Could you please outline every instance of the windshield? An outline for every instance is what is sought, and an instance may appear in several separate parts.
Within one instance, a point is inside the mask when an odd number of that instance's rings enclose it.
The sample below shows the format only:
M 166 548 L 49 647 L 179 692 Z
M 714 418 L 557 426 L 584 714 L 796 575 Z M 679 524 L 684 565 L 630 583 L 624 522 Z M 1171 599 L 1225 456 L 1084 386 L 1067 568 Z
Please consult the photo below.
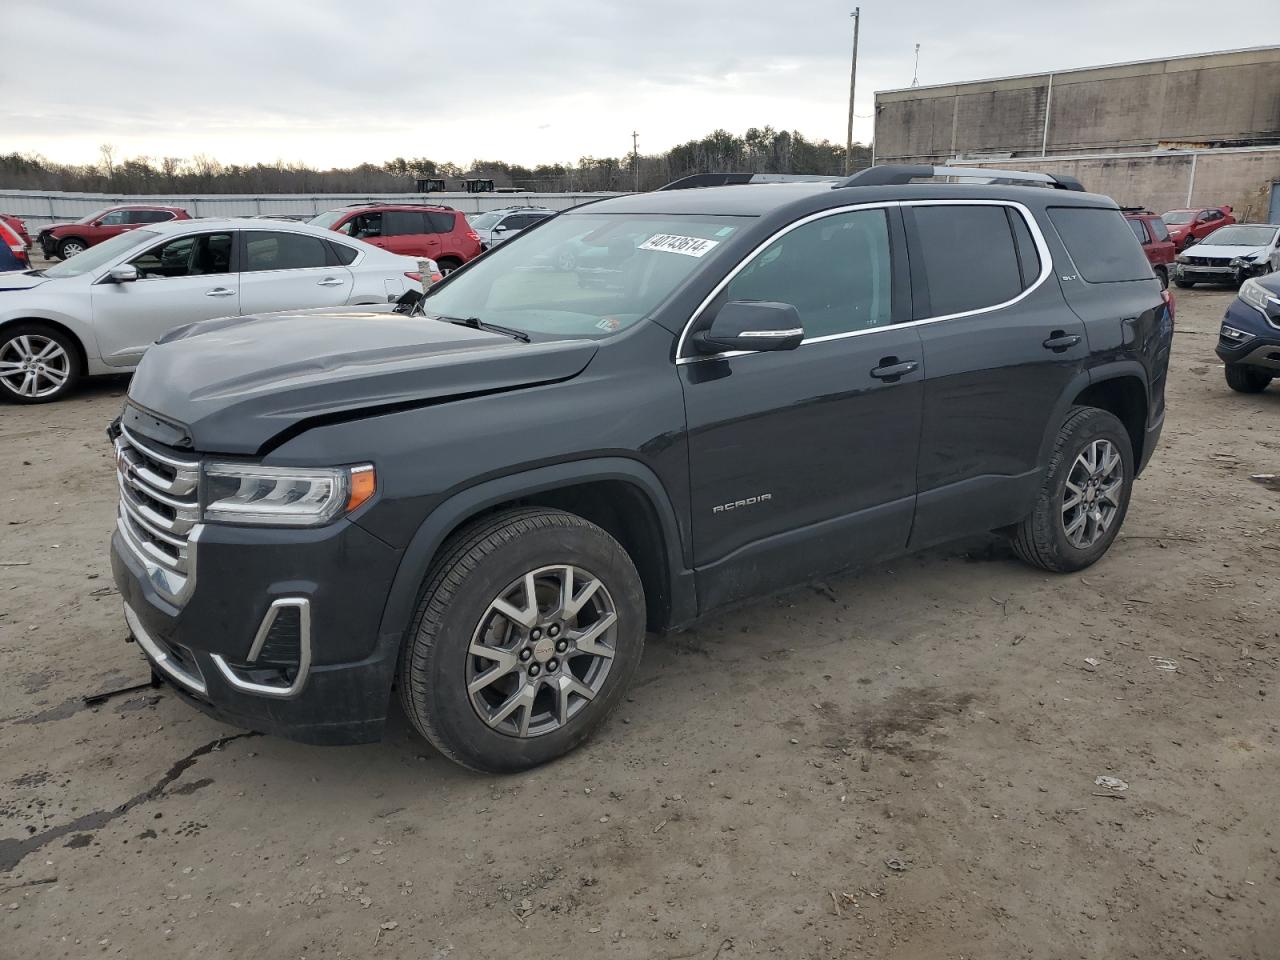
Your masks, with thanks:
M 1163 214 L 1162 218 L 1166 224 L 1170 224 L 1179 225 L 1188 223 L 1193 219 L 1194 211 L 1171 211 Z
M 349 211 L 343 210 L 331 210 L 317 215 L 306 222 L 310 224 L 318 227 L 327 229 L 332 227 L 335 222 Z
M 496 248 L 461 273 L 425 296 L 421 309 L 428 315 L 480 320 L 539 336 L 601 339 L 636 324 L 669 296 L 695 270 L 716 257 L 745 221 L 741 217 L 656 214 L 590 214 L 565 214 Z
M 1215 230 L 1201 241 L 1204 245 L 1261 246 L 1269 244 L 1276 233 L 1277 228 L 1272 226 L 1231 225 Z
M 76 221 L 75 222 L 79 224 L 89 224 L 103 217 L 115 208 L 105 208 L 95 212 Z
M 487 230 L 493 227 L 502 218 L 502 214 L 489 212 L 470 216 L 467 218 L 473 229 L 483 230 Z
M 149 243 L 160 234 L 153 231 L 133 230 L 113 237 L 84 251 L 60 263 L 45 269 L 43 275 L 49 278 L 69 278 L 91 273 L 112 260 L 139 246 Z

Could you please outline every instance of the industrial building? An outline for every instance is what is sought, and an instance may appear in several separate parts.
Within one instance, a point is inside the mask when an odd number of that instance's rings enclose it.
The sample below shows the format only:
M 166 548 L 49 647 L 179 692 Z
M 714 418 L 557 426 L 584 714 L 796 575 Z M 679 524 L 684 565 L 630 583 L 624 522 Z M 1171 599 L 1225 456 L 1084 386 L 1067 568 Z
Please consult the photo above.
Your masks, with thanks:
M 1162 210 L 1185 206 L 1231 204 L 1241 219 L 1280 221 L 1280 45 L 943 85 L 876 92 L 874 149 L 876 163 L 946 163 L 954 165 L 1009 166 L 1075 175 L 1091 190 L 1110 195 L 1122 203 Z

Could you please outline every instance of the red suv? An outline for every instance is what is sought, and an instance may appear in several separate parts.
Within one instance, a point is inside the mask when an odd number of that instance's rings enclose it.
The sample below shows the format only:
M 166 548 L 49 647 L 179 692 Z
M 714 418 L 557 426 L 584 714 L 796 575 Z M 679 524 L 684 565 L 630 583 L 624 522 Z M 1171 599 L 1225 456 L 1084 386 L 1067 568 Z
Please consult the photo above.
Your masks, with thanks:
M 1229 206 L 1177 209 L 1163 213 L 1162 218 L 1168 227 L 1171 237 L 1180 252 L 1194 242 L 1198 242 L 1206 236 L 1221 227 L 1237 222 L 1232 213 L 1233 207 Z
M 192 219 L 186 210 L 177 207 L 142 205 L 128 205 L 104 209 L 73 223 L 55 224 L 42 228 L 37 237 L 45 257 L 65 259 L 101 242 L 124 232 L 144 225 L 175 220 Z
M 1170 231 L 1161 217 L 1142 208 L 1123 208 L 1124 215 L 1145 253 L 1163 287 L 1168 287 L 1170 266 L 1173 262 L 1178 251 Z
M 398 254 L 433 259 L 442 273 L 448 273 L 482 253 L 481 241 L 464 217 L 451 207 L 439 205 L 400 205 L 363 203 L 319 214 L 308 222 L 313 225 L 334 230 Z

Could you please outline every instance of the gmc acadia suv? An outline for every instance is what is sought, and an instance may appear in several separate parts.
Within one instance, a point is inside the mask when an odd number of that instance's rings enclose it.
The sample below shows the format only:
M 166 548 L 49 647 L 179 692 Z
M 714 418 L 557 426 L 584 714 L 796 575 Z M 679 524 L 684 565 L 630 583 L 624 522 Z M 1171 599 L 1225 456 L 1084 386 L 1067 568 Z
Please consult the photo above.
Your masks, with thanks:
M 394 688 L 414 726 L 453 760 L 482 771 L 515 771 L 550 760 L 578 745 L 624 696 L 648 631 L 670 630 L 731 602 L 764 595 L 820 575 L 987 530 L 1007 531 L 1023 560 L 1051 572 L 1083 569 L 1110 547 L 1161 430 L 1174 307 L 1116 205 L 1064 177 L 882 165 L 845 180 L 675 189 L 596 201 L 538 224 L 433 286 L 410 313 L 314 312 L 209 321 L 172 332 L 145 355 L 112 431 L 122 494 L 111 558 L 130 629 L 156 672 L 196 706 L 233 724 L 322 744 L 379 738 Z M 549 254 L 569 241 L 610 250 L 610 276 L 584 287 L 571 272 L 545 269 Z M 991 185 L 911 182 L 934 176 L 996 178 Z

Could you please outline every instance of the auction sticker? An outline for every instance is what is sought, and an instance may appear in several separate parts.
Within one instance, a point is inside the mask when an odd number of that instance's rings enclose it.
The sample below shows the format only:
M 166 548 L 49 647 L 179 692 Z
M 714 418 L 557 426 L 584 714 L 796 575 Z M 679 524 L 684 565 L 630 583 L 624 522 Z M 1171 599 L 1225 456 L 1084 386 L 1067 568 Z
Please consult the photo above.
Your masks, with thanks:
M 700 238 L 675 235 L 656 235 L 640 245 L 638 249 L 675 253 L 695 257 L 702 257 L 717 245 L 719 241 Z

